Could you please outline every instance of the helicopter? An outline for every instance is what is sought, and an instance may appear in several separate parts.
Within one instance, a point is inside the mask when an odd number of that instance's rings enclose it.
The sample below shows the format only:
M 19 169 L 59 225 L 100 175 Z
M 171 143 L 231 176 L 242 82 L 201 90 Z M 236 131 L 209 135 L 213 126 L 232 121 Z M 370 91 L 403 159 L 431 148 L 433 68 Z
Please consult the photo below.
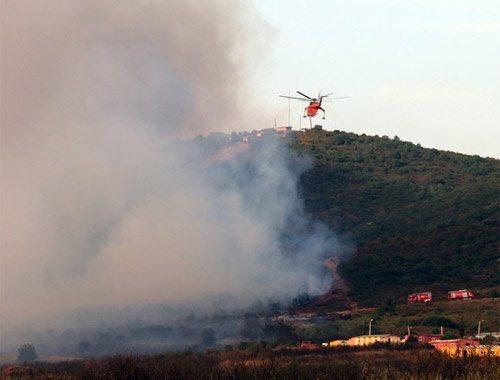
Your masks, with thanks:
M 325 110 L 321 107 L 322 105 L 323 99 L 328 97 L 334 93 L 330 93 L 325 95 L 321 95 L 321 90 L 319 93 L 317 98 L 313 98 L 299 91 L 296 92 L 304 98 L 295 97 L 280 95 L 278 96 L 285 98 L 298 100 L 303 101 L 309 101 L 309 106 L 304 109 L 304 118 L 309 117 L 310 119 L 310 123 L 312 124 L 311 120 L 317 113 L 320 109 L 323 113 L 323 119 L 325 119 Z M 333 100 L 349 98 L 350 97 L 339 97 L 335 98 L 331 98 L 328 100 L 324 102 Z

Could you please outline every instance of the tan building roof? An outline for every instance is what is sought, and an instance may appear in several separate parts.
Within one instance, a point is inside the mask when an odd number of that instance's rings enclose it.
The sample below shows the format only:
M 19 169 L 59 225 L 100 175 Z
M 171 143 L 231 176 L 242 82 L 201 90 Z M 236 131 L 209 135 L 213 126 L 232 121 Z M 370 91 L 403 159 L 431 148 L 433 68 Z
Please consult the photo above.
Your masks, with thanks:
M 353 346 L 364 345 L 368 345 L 373 344 L 378 342 L 383 343 L 392 343 L 392 344 L 401 342 L 401 337 L 389 334 L 376 334 L 374 335 L 364 335 L 360 336 L 352 337 L 347 341 L 347 344 Z

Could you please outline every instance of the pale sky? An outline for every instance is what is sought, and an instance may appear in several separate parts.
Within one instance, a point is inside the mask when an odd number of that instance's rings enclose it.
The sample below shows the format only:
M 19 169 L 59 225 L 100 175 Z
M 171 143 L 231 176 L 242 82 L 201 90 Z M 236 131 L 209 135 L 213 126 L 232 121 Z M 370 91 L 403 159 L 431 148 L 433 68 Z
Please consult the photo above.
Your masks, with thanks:
M 493 0 L 466 1 L 454 0 L 381 0 L 377 1 L 357 0 L 311 0 L 307 1 L 265 0 L 254 0 L 255 5 L 274 31 L 274 44 L 266 74 L 261 78 L 260 95 L 269 107 L 274 107 L 277 126 L 288 124 L 288 101 L 278 97 L 298 90 L 315 97 L 320 89 L 323 93 L 334 92 L 334 96 L 351 96 L 326 105 L 326 121 L 317 116 L 313 121 L 329 130 L 337 129 L 360 134 L 397 136 L 404 140 L 434 148 L 500 158 L 500 2 Z M 291 125 L 297 130 L 300 126 L 300 115 L 307 103 L 291 101 Z M 302 119 L 302 127 L 308 126 L 308 119 Z

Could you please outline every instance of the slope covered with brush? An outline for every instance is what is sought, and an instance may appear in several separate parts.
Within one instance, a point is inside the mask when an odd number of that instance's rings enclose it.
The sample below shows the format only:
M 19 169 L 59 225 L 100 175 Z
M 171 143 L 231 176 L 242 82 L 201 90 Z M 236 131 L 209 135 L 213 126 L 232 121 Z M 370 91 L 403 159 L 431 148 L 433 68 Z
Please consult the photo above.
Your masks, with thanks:
M 499 244 L 499 199 L 500 170 L 499 160 L 430 149 L 394 138 L 360 135 L 338 131 L 330 132 L 315 129 L 305 132 L 296 132 L 289 135 L 287 141 L 296 151 L 314 157 L 314 166 L 302 177 L 301 188 L 307 210 L 330 226 L 335 231 L 353 243 L 354 251 L 338 268 L 351 287 L 351 295 L 363 305 L 373 305 L 387 299 L 403 299 L 410 292 L 428 290 L 434 291 L 438 298 L 446 298 L 446 291 L 457 288 L 486 289 L 500 285 L 498 260 Z

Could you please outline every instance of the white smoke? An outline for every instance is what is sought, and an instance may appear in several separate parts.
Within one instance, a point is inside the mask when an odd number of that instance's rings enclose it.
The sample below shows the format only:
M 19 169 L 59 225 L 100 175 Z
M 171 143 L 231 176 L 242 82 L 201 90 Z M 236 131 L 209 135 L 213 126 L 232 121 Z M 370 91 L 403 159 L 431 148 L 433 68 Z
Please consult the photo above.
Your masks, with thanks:
M 206 167 L 193 144 L 178 144 L 178 138 L 210 130 L 254 129 L 258 124 L 250 99 L 243 108 L 242 98 L 253 92 L 247 80 L 257 69 L 256 60 L 267 48 L 269 30 L 247 2 L 196 1 L 49 1 L 2 2 L 1 111 L 0 286 L 1 333 L 5 335 L 12 326 L 82 306 L 129 305 L 200 298 L 205 294 L 229 293 L 249 302 L 262 297 L 292 296 L 304 285 L 312 292 L 324 291 L 324 284 L 308 266 L 328 251 L 333 253 L 336 244 L 323 229 L 309 226 L 296 191 L 297 180 L 304 167 L 294 168 L 278 145 L 260 147 L 258 153 L 248 151 L 229 162 Z M 303 239 L 287 257 L 281 237 L 288 227 L 299 228 Z

